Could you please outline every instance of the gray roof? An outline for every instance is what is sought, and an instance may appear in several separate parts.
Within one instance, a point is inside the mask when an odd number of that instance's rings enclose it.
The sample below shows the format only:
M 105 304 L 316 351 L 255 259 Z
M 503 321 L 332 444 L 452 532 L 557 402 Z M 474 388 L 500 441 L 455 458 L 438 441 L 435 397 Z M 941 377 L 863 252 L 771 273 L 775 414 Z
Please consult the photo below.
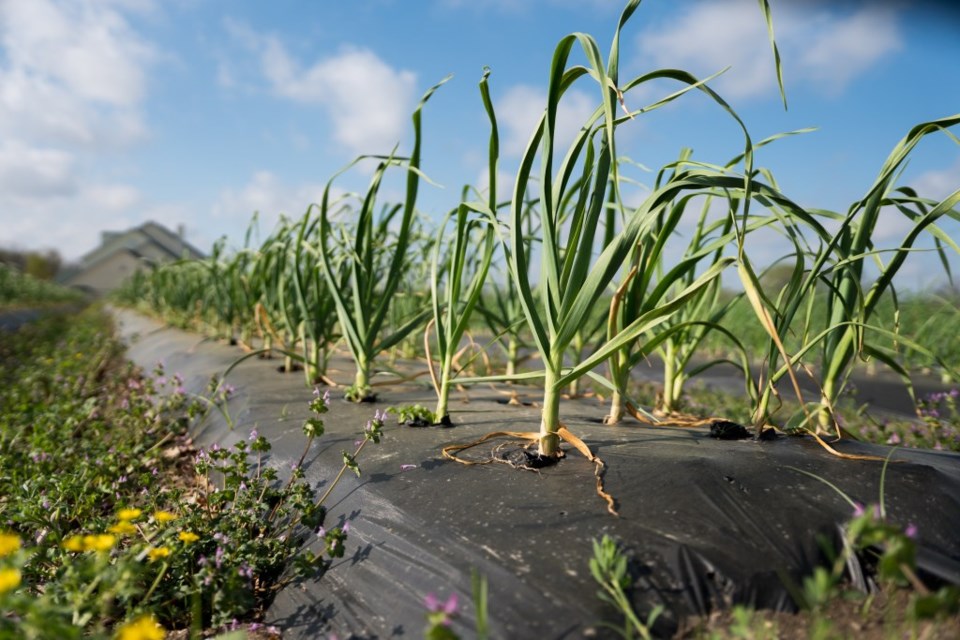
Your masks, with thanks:
M 172 260 L 176 260 L 184 258 L 193 259 L 204 259 L 204 254 L 188 243 L 179 235 L 152 220 L 125 232 L 104 232 L 101 245 L 85 255 L 81 259 L 82 268 L 87 268 L 118 252 L 128 252 L 138 255 L 143 254 L 148 246 L 153 246 Z

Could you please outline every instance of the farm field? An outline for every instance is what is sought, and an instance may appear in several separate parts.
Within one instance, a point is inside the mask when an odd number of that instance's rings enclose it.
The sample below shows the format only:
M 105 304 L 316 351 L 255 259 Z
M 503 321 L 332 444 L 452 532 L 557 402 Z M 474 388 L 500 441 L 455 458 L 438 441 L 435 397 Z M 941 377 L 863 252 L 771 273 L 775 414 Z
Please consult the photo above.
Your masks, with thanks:
M 708 427 L 657 427 L 629 421 L 619 426 L 602 426 L 603 406 L 593 398 L 572 401 L 567 421 L 606 463 L 605 486 L 621 515 L 613 517 L 595 490 L 594 465 L 571 449 L 558 466 L 533 472 L 496 464 L 470 469 L 443 458 L 441 447 L 471 440 L 493 430 L 535 430 L 539 419 L 536 405 L 507 405 L 508 393 L 488 386 L 453 394 L 454 428 L 399 426 L 393 414 L 385 421 L 380 442 L 359 459 L 361 475 L 348 474 L 329 497 L 326 524 L 346 531 L 342 555 L 323 576 L 280 591 L 261 612 L 266 628 L 280 629 L 285 638 L 387 634 L 400 627 L 415 630 L 427 626 L 423 598 L 430 592 L 445 600 L 455 593 L 461 605 L 453 629 L 464 638 L 474 634 L 471 574 L 486 578 L 489 637 L 606 635 L 604 624 L 623 624 L 622 612 L 600 600 L 589 568 L 593 542 L 606 534 L 621 543 L 631 568 L 630 603 L 644 617 L 657 605 L 666 607 L 651 627 L 654 636 L 724 637 L 716 634 L 765 633 L 776 626 L 778 638 L 822 627 L 823 637 L 843 637 L 855 629 L 877 638 L 903 632 L 950 638 L 956 617 L 922 618 L 911 612 L 918 596 L 888 583 L 878 597 L 840 597 L 853 586 L 843 581 L 802 618 L 737 609 L 736 618 L 717 617 L 737 603 L 779 609 L 790 600 L 776 567 L 800 580 L 825 558 L 818 534 L 837 545 L 836 526 L 855 517 L 855 510 L 839 493 L 803 472 L 831 481 L 858 504 L 877 503 L 888 448 L 843 441 L 840 451 L 880 455 L 876 461 L 839 461 L 808 438 L 782 436 L 767 442 L 710 439 Z M 262 461 L 284 481 L 299 463 L 307 485 L 323 491 L 342 464 L 341 452 L 355 447 L 373 407 L 337 400 L 323 416 L 327 431 L 303 460 L 303 426 L 313 413 L 308 406 L 315 397 L 298 376 L 277 371 L 280 360 L 250 359 L 234 367 L 225 381 L 231 388 L 229 399 L 195 425 L 182 461 L 137 456 L 147 474 L 152 465 L 164 471 L 157 485 L 181 484 L 196 472 L 196 451 L 226 450 L 249 442 L 251 429 L 274 445 Z M 953 504 L 959 479 L 956 454 L 898 449 L 887 472 L 884 494 L 887 522 L 917 527 L 917 571 L 926 581 L 950 571 L 956 510 L 933 506 Z M 156 372 L 141 384 L 146 388 L 174 380 L 165 390 L 175 398 L 209 394 L 208 380 L 231 367 L 241 352 L 126 311 L 116 312 L 118 332 L 130 345 L 127 356 Z M 50 528 L 38 546 L 24 539 L 24 547 L 49 554 L 81 518 L 88 533 L 111 526 L 118 502 L 136 504 L 145 512 L 163 506 L 182 517 L 191 510 L 176 489 L 143 496 L 133 481 L 129 496 L 91 502 L 89 515 L 54 508 L 44 520 Z M 378 387 L 382 408 L 429 400 L 431 389 L 417 381 Z M 135 438 L 137 451 L 150 450 L 163 432 L 138 406 L 127 428 L 153 423 L 153 435 Z M 71 486 L 44 488 L 39 483 L 35 500 L 72 504 Z M 349 359 L 337 354 L 330 375 L 349 382 Z M 100 470 L 98 484 L 132 472 L 122 456 L 115 471 Z M 3 510 L 16 523 L 31 508 L 29 500 Z M 536 403 L 534 390 L 520 387 L 519 400 Z M 35 525 L 20 520 L 17 529 L 32 538 Z M 481 460 L 490 455 L 489 447 L 464 455 Z M 42 440 L 34 440 L 33 456 L 44 459 Z M 696 632 L 696 614 L 709 614 L 701 630 Z M 323 540 L 306 547 L 323 553 Z M 529 544 L 535 530 L 543 545 Z M 388 604 L 377 596 L 392 593 Z M 160 615 L 169 628 L 177 623 Z
M 851 512 L 843 497 L 802 472 L 815 473 L 843 488 L 854 500 L 872 502 L 889 449 L 849 442 L 840 451 L 879 455 L 878 461 L 838 461 L 808 438 L 783 436 L 767 443 L 710 439 L 707 426 L 694 429 L 633 424 L 602 426 L 603 406 L 595 400 L 578 400 L 567 421 L 607 462 L 606 488 L 617 502 L 620 517 L 612 517 L 594 489 L 594 465 L 571 449 L 558 468 L 531 473 L 496 464 L 477 468 L 463 467 L 443 458 L 442 447 L 472 440 L 489 431 L 525 431 L 537 428 L 537 406 L 507 406 L 504 388 L 483 388 L 456 394 L 454 428 L 401 427 L 391 417 L 379 447 L 369 457 L 360 476 L 344 483 L 333 496 L 338 516 L 351 524 L 345 559 L 319 582 L 283 593 L 268 612 L 268 621 L 303 637 L 322 632 L 379 636 L 423 621 L 423 595 L 450 584 L 462 603 L 471 599 L 471 570 L 488 577 L 491 637 L 588 635 L 602 632 L 599 622 L 616 620 L 616 612 L 591 595 L 597 590 L 588 568 L 591 541 L 606 532 L 626 544 L 644 577 L 632 587 L 636 606 L 644 615 L 658 603 L 667 607 L 654 634 L 671 636 L 694 616 L 739 602 L 777 609 L 790 599 L 771 566 L 802 575 L 822 556 L 817 535 L 829 535 Z M 198 444 L 227 446 L 244 435 L 242 424 L 254 425 L 278 444 L 272 463 L 281 469 L 300 455 L 297 424 L 304 415 L 306 391 L 295 376 L 277 373 L 277 361 L 248 360 L 230 372 L 238 397 L 228 404 L 231 427 L 220 413 L 198 435 Z M 948 511 L 916 508 L 918 503 L 949 504 L 960 475 L 956 454 L 900 450 L 886 483 L 890 520 L 932 519 L 917 528 L 944 532 L 936 544 L 953 545 Z M 196 382 L 231 364 L 236 351 L 224 346 L 197 344 L 197 337 L 164 328 L 125 312 L 120 315 L 123 335 L 135 336 L 130 356 L 145 363 L 163 354 L 168 366 L 192 370 Z M 330 442 L 306 466 L 307 479 L 320 484 L 337 469 L 340 451 L 354 436 L 340 427 L 361 422 L 369 407 L 340 401 L 332 405 L 327 431 Z M 432 392 L 421 383 L 378 385 L 384 407 L 429 400 Z M 467 638 L 472 623 L 468 606 L 457 628 Z M 393 593 L 388 607 L 372 594 Z M 526 388 L 519 398 L 537 400 Z M 350 361 L 336 358 L 336 370 Z M 473 460 L 491 456 L 486 449 Z M 536 530 L 537 546 L 528 542 Z
M 881 157 L 856 159 L 876 167 L 845 206 L 829 208 L 792 193 L 763 159 L 802 129 L 758 137 L 718 89 L 723 71 L 704 78 L 674 67 L 636 72 L 621 53 L 641 2 L 627 0 L 606 50 L 592 35 L 575 31 L 555 43 L 543 102 L 519 149 L 504 137 L 517 123 L 495 90 L 498 76 L 485 66 L 475 87 L 485 145 L 482 177 L 449 194 L 443 215 L 422 211 L 423 189 L 433 185 L 424 161 L 450 76 L 423 90 L 409 120 L 408 139 L 388 153 L 358 155 L 326 180 L 314 200 L 263 228 L 256 212 L 239 247 L 221 238 L 207 257 L 155 260 L 128 248 L 126 283 L 97 304 L 26 270 L 45 273 L 58 256 L 10 252 L 24 267 L 0 265 L 0 638 L 158 639 L 455 638 L 954 638 L 960 631 L 960 299 L 954 282 L 960 188 L 903 179 L 930 144 L 956 145 L 960 114 L 938 114 L 904 128 Z M 630 126 L 695 99 L 735 133 L 734 143 L 719 157 L 683 147 L 638 186 Z M 788 95 L 771 4 L 753 6 L 783 109 Z M 920 260 L 942 286 L 916 292 L 903 283 Z M 270 40 L 273 68 L 293 73 L 279 40 Z M 565 109 L 591 95 L 572 130 Z

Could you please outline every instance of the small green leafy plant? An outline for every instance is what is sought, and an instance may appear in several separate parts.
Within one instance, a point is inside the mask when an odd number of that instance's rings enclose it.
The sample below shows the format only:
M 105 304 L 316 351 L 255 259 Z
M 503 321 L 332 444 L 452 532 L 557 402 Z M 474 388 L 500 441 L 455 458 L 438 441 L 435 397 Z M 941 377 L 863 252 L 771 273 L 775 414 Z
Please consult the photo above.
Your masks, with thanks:
M 179 412 L 199 404 L 189 402 L 179 374 L 167 375 L 159 364 L 151 377 L 143 377 L 119 361 L 120 345 L 110 338 L 98 313 L 71 318 L 51 317 L 23 329 L 17 340 L 0 344 L 0 377 L 6 392 L 0 400 L 0 518 L 4 523 L 0 542 L 0 637 L 51 638 L 163 637 L 163 628 L 190 626 L 194 635 L 205 629 L 234 627 L 234 619 L 252 619 L 283 585 L 306 576 L 319 576 L 329 569 L 332 558 L 343 557 L 349 522 L 325 526 L 325 501 L 347 469 L 359 474 L 358 457 L 368 442 L 379 443 L 385 415 L 379 412 L 368 422 L 354 451 L 344 452 L 341 470 L 319 498 L 304 478 L 300 459 L 282 482 L 279 469 L 267 464 L 271 443 L 255 430 L 229 448 L 213 446 L 194 455 Z M 309 444 L 322 433 L 329 395 L 316 394 L 310 405 L 312 415 L 303 423 Z M 78 473 L 58 473 L 67 466 Z
M 914 592 L 910 599 L 910 613 L 917 619 L 955 613 L 960 596 L 960 589 L 948 585 L 932 593 L 917 575 L 916 542 L 919 533 L 916 526 L 910 523 L 905 526 L 889 521 L 884 498 L 884 487 L 889 463 L 896 449 L 888 455 L 881 472 L 878 503 L 866 506 L 855 501 L 832 483 L 814 474 L 798 469 L 794 470 L 819 480 L 841 495 L 853 507 L 853 516 L 842 527 L 842 547 L 828 566 L 817 567 L 812 575 L 805 578 L 801 589 L 793 588 L 793 596 L 802 608 L 816 612 L 822 611 L 832 599 L 845 592 L 843 585 L 847 567 L 855 559 L 863 566 L 873 569 L 880 584 L 887 589 L 912 588 Z
M 458 597 L 456 593 L 451 594 L 446 600 L 440 600 L 435 594 L 431 593 L 424 598 L 424 605 L 426 609 L 427 625 L 424 634 L 425 640 L 459 640 L 460 636 L 451 628 L 452 622 L 459 617 Z M 488 586 L 486 578 L 474 570 L 471 575 L 472 591 L 472 596 L 475 613 L 475 640 L 485 640 L 489 637 Z
M 628 559 L 614 539 L 605 534 L 601 539 L 593 541 L 593 555 L 589 562 L 590 570 L 594 579 L 601 587 L 598 597 L 616 608 L 624 617 L 624 624 L 620 626 L 604 623 L 604 625 L 616 631 L 624 638 L 628 639 L 637 637 L 647 640 L 652 638 L 650 629 L 664 609 L 661 605 L 654 607 L 647 617 L 646 621 L 641 621 L 634 609 L 627 593 L 632 588 L 632 580 L 628 572 Z
M 396 415 L 399 424 L 415 427 L 421 427 L 430 426 L 441 423 L 442 418 L 438 419 L 438 415 L 422 405 L 418 404 L 413 404 L 387 408 L 386 412 Z

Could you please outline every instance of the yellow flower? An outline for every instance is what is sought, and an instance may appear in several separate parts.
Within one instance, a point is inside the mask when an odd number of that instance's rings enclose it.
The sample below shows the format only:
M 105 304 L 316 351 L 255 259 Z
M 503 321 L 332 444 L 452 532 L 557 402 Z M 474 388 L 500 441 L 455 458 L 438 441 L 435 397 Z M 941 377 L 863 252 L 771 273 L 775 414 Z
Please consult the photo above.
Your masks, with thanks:
M 193 532 L 185 531 L 181 531 L 178 535 L 179 540 L 187 544 L 195 542 L 199 540 L 199 536 Z
M 124 625 L 118 629 L 116 636 L 117 640 L 164 640 L 166 634 L 164 629 L 152 615 L 146 615 Z
M 81 552 L 86 550 L 86 547 L 83 536 L 74 535 L 67 538 L 62 544 L 63 547 L 69 551 L 74 552 Z
M 116 537 L 108 534 L 85 535 L 83 541 L 84 549 L 88 551 L 98 551 L 103 552 L 108 551 L 116 544 Z
M 12 533 L 0 532 L 0 558 L 4 557 L 13 553 L 21 548 L 21 541 L 20 537 Z
M 122 521 L 108 528 L 108 531 L 120 535 L 127 535 L 136 533 L 137 531 L 136 527 L 128 521 Z
M 147 555 L 150 561 L 156 561 L 156 560 L 168 557 L 170 554 L 170 549 L 167 547 L 157 547 L 155 548 L 151 548 L 147 551 Z
M 155 521 L 159 523 L 164 523 L 172 521 L 178 517 L 176 515 L 167 511 L 159 510 L 161 511 L 156 511 L 153 515 Z
M 3 594 L 19 586 L 21 582 L 21 573 L 18 569 L 10 568 L 6 568 L 4 569 L 0 569 L 0 594 Z
M 135 508 L 126 508 L 120 510 L 117 515 L 118 519 L 121 521 L 130 521 L 139 518 L 142 514 L 142 510 Z

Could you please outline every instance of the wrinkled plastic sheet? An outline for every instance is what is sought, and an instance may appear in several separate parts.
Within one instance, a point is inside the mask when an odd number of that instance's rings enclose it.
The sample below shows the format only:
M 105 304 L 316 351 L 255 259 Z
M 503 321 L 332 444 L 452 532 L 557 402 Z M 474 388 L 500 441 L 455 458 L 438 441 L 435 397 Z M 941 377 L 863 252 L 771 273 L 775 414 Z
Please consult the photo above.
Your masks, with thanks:
M 455 394 L 451 404 L 454 428 L 410 428 L 389 423 L 382 444 L 368 446 L 360 457 L 361 477 L 346 474 L 328 501 L 327 526 L 350 522 L 347 552 L 322 579 L 284 588 L 270 607 L 267 618 L 292 638 L 339 637 L 375 638 L 420 637 L 425 625 L 424 596 L 458 594 L 462 612 L 454 630 L 472 636 L 471 571 L 488 578 L 491 638 L 576 638 L 609 636 L 602 622 L 622 622 L 615 609 L 600 600 L 588 566 L 593 540 L 607 533 L 619 541 L 630 558 L 631 598 L 641 617 L 660 604 L 665 608 L 653 631 L 670 636 L 684 618 L 740 604 L 786 611 L 795 609 L 784 581 L 798 584 L 840 544 L 840 526 L 852 516 L 851 505 L 835 491 L 795 468 L 823 477 L 862 505 L 879 502 L 882 462 L 838 459 L 807 437 L 779 437 L 769 442 L 710 439 L 707 428 L 649 427 L 630 421 L 619 427 L 599 424 L 606 409 L 594 400 L 564 401 L 561 418 L 606 462 L 606 488 L 616 499 L 621 517 L 612 517 L 594 491 L 594 465 L 573 451 L 558 466 L 533 472 L 496 464 L 468 467 L 441 458 L 441 447 L 501 430 L 534 431 L 540 422 L 536 406 L 507 406 L 503 391 L 487 386 Z M 919 573 L 929 584 L 960 583 L 960 456 L 945 452 L 898 449 L 886 473 L 885 504 L 890 521 L 918 527 Z M 199 446 L 229 446 L 255 427 L 273 443 L 269 461 L 285 477 L 305 446 L 301 428 L 312 393 L 300 374 L 279 374 L 279 360 L 249 359 L 236 367 L 226 381 L 238 389 L 226 410 L 236 427 L 214 411 L 194 431 Z M 118 311 L 121 333 L 130 342 L 129 358 L 147 369 L 162 360 L 168 373 L 181 372 L 192 392 L 202 392 L 212 375 L 221 373 L 241 355 L 240 350 L 173 329 L 126 311 Z M 327 433 L 314 445 L 305 462 L 306 478 L 322 490 L 340 468 L 342 450 L 350 451 L 374 409 L 416 402 L 432 406 L 432 391 L 419 382 L 378 387 L 378 405 L 355 405 L 338 400 L 324 417 Z M 890 448 L 845 441 L 834 445 L 843 452 L 887 456 Z M 350 363 L 336 358 L 332 378 L 346 382 L 353 378 Z M 465 453 L 475 459 L 490 455 L 490 446 Z

